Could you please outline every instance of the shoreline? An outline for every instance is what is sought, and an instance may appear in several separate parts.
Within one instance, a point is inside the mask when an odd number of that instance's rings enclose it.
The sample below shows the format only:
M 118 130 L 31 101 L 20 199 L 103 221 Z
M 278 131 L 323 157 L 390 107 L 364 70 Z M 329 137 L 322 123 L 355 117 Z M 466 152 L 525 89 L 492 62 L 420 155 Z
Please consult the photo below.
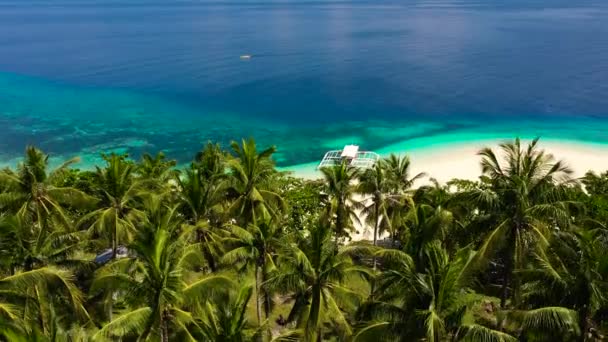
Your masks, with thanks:
M 382 158 L 392 153 L 409 156 L 411 160 L 411 176 L 423 172 L 428 175 L 420 183 L 427 183 L 430 178 L 434 178 L 442 184 L 454 178 L 477 180 L 481 174 L 480 159 L 476 152 L 485 147 L 498 148 L 500 143 L 511 139 L 495 138 L 472 141 L 464 141 L 422 145 L 422 141 L 409 141 L 388 146 L 377 151 Z M 608 170 L 608 145 L 602 144 L 560 139 L 544 139 L 540 138 L 539 147 L 552 154 L 556 160 L 564 160 L 569 167 L 574 171 L 573 178 L 583 177 L 587 171 L 603 172 Z M 321 177 L 320 173 L 316 170 L 317 163 L 305 163 L 281 168 L 282 171 L 291 171 L 294 176 L 309 179 L 317 179 Z M 522 143 L 528 143 L 531 139 L 522 139 Z
M 410 178 L 423 171 L 427 176 L 416 182 L 413 187 L 429 184 L 431 177 L 443 184 L 455 178 L 476 181 L 481 174 L 480 157 L 476 153 L 484 147 L 499 148 L 499 144 L 510 139 L 486 139 L 475 141 L 429 145 L 406 151 L 401 143 L 385 147 L 379 151 L 382 158 L 392 153 L 410 156 L 411 166 Z M 591 171 L 598 173 L 608 171 L 608 145 L 575 141 L 540 138 L 539 147 L 554 156 L 555 160 L 563 160 L 573 171 L 573 178 L 583 177 L 586 172 Z M 321 174 L 316 169 L 317 163 L 307 163 L 289 167 L 281 168 L 282 171 L 292 171 L 294 176 L 312 180 L 321 178 Z M 351 235 L 352 241 L 371 240 L 373 236 L 371 227 L 363 225 L 355 225 L 355 231 Z M 387 233 L 378 236 L 378 240 L 388 237 Z M 522 139 L 522 143 L 528 143 L 531 139 Z
M 515 139 L 506 134 L 487 133 L 455 132 L 451 133 L 405 140 L 374 150 L 382 158 L 392 153 L 399 155 L 408 155 L 411 161 L 410 172 L 411 176 L 423 172 L 428 175 L 414 185 L 418 186 L 429 183 L 429 178 L 434 178 L 442 184 L 454 178 L 476 180 L 481 175 L 480 158 L 477 153 L 482 147 L 490 147 L 496 149 L 501 142 Z M 608 171 L 608 143 L 594 142 L 571 139 L 541 138 L 538 146 L 558 159 L 564 160 L 574 172 L 572 177 L 579 178 L 589 171 L 601 172 Z M 323 156 L 319 154 L 318 161 L 286 166 L 277 167 L 278 171 L 288 172 L 295 177 L 312 180 L 322 178 L 321 173 L 316 168 Z M 80 161 L 74 164 L 73 168 L 84 170 L 94 170 L 96 166 L 102 166 L 104 162 L 100 154 L 90 154 L 79 155 Z M 7 167 L 14 168 L 21 159 L 21 156 L 0 161 L 0 167 Z M 51 169 L 67 160 L 67 156 L 51 156 L 50 163 Z M 531 140 L 531 136 L 521 136 L 522 143 L 527 143 Z M 109 150 L 120 153 L 128 151 L 119 148 Z M 186 167 L 189 163 L 179 163 L 178 168 Z M 364 141 L 360 148 L 366 149 Z M 344 146 L 334 146 L 338 150 Z M 171 158 L 170 154 L 166 155 Z

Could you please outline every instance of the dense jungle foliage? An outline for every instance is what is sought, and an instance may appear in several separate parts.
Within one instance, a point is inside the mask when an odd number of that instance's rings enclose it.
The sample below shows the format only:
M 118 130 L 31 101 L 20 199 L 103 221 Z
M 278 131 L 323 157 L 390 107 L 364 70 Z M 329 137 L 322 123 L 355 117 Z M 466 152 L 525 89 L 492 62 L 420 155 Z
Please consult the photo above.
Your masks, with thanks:
M 411 175 L 409 158 L 393 154 L 365 171 L 345 164 L 319 170 L 320 180 L 298 179 L 276 169 L 272 158 L 275 148 L 260 149 L 253 140 L 234 141 L 227 150 L 208 142 L 187 167 L 179 168 L 162 154 L 143 156 L 138 162 L 120 154 L 104 155 L 105 164 L 89 172 L 72 168 L 77 158 L 51 169 L 47 153 L 29 146 L 21 163 L 0 172 L 0 340 L 13 341 L 492 341 L 601 341 L 608 327 L 608 173 L 587 175 L 575 180 L 567 165 L 539 148 L 538 139 L 526 144 L 517 139 L 479 151 L 481 171 L 477 181 L 455 179 L 443 185 L 424 174 Z M 369 242 L 352 238 L 365 229 L 371 232 Z

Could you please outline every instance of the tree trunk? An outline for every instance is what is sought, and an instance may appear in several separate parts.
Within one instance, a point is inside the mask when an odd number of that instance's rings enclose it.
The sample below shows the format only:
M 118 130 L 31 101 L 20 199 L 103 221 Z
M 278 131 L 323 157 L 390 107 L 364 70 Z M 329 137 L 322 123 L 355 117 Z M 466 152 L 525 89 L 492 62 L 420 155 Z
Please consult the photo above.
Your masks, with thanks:
M 581 332 L 580 341 L 583 342 L 585 341 L 590 328 L 589 323 L 590 309 L 589 309 L 591 301 L 591 292 L 590 283 L 591 282 L 587 281 L 589 285 L 583 286 L 579 292 L 581 296 L 584 297 L 584 301 L 578 310 L 579 326 Z M 580 292 L 585 292 L 581 294 Z
M 301 294 L 298 294 L 295 299 L 295 302 L 287 318 L 287 323 L 291 323 L 297 319 L 301 312 L 301 308 L 307 305 L 307 300 L 305 296 Z
M 209 266 L 209 268 L 211 272 L 209 273 L 213 273 L 217 271 L 217 267 L 214 257 L 208 249 L 205 249 L 203 253 L 204 253 L 205 259 L 206 259 Z
M 113 227 L 112 240 L 112 260 L 115 260 L 117 255 L 117 243 L 118 245 L 117 236 L 117 223 L 115 220 L 115 223 Z
M 579 326 L 581 330 L 581 333 L 579 341 L 584 342 L 586 341 L 587 334 L 589 329 L 588 319 L 588 310 L 586 305 L 579 313 Z
M 339 238 L 340 238 L 344 228 L 343 225 L 343 219 L 342 214 L 343 208 L 343 201 L 339 198 L 336 210 L 335 239 L 336 250 L 335 253 L 337 253 L 337 251 L 339 243 Z
M 264 310 L 265 318 L 268 319 L 270 315 L 271 307 L 271 299 L 269 293 L 266 292 L 266 289 L 262 289 L 261 292 L 263 293 L 264 297 Z M 262 282 L 264 283 L 267 279 L 267 278 L 264 271 L 262 271 Z
M 376 202 L 375 209 L 375 220 L 373 238 L 373 246 L 377 246 L 377 237 L 379 226 L 379 211 L 378 202 Z M 370 280 L 370 290 L 371 296 L 370 296 L 373 300 L 373 297 L 375 289 L 375 279 Z M 377 265 L 377 258 L 374 252 L 373 261 L 373 270 L 376 271 Z
M 24 263 L 24 271 L 31 271 L 33 268 L 33 262 L 31 258 L 31 257 L 27 256 Z
M 510 257 L 507 257 L 507 260 L 505 260 L 505 264 L 503 272 L 503 282 L 501 292 L 501 300 L 500 304 L 502 309 L 504 309 L 506 305 L 506 301 L 508 296 L 508 286 L 510 282 L 511 268 L 511 264 Z
M 312 332 L 317 337 L 311 336 L 307 339 L 310 341 L 315 341 L 313 340 L 321 341 L 322 332 L 321 329 L 321 325 L 319 324 L 321 301 L 321 288 L 319 283 L 315 283 L 312 288 L 312 301 L 310 305 L 306 332 Z
M 259 267 L 256 261 L 255 272 L 255 276 L 256 296 L 256 311 L 258 323 L 259 326 L 261 323 L 260 293 L 259 274 Z
M 511 283 L 511 279 L 513 264 L 513 256 L 507 250 L 507 254 L 504 261 L 503 276 L 503 281 L 501 291 L 501 300 L 500 305 L 503 310 L 506 306 L 506 301 L 509 295 L 509 284 Z
M 375 207 L 375 222 L 373 238 L 373 246 L 377 246 L 377 237 L 379 226 L 379 221 L 380 223 L 379 216 L 379 209 L 378 202 L 376 202 Z M 376 264 L 377 260 L 375 255 L 374 253 L 373 262 L 373 270 L 376 270 Z
M 167 342 L 170 340 L 169 339 L 168 318 L 166 312 L 163 311 L 161 314 L 160 330 L 161 334 L 161 342 Z
M 271 299 L 269 293 L 267 293 L 265 288 L 262 287 L 263 285 L 260 285 L 261 289 L 260 291 L 264 298 L 263 302 L 264 316 L 266 320 L 269 320 L 271 309 Z M 261 280 L 262 284 L 267 280 L 265 259 L 261 267 Z M 268 338 L 263 340 L 268 340 L 272 338 L 271 324 L 268 324 L 266 331 Z
M 209 273 L 213 273 L 217 270 L 217 266 L 216 263 L 214 259 L 214 256 L 209 248 L 205 248 L 212 242 L 209 242 L 206 238 L 204 233 L 200 231 L 197 231 L 197 242 L 202 243 L 203 247 L 202 248 L 202 252 L 211 272 Z

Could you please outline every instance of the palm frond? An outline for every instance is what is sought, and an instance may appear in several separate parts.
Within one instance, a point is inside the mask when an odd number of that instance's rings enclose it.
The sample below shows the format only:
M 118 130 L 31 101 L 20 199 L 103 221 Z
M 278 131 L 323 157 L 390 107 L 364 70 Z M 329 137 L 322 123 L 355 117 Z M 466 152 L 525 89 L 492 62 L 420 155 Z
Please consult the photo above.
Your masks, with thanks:
M 392 324 L 389 322 L 376 321 L 372 322 L 369 322 L 360 327 L 353 336 L 352 339 L 353 342 L 371 342 L 384 341 L 383 337 L 387 329 Z
M 118 316 L 106 324 L 93 336 L 93 340 L 101 341 L 108 340 L 114 340 L 117 338 L 126 336 L 130 334 L 140 334 L 144 331 L 146 323 L 149 320 L 152 313 L 152 309 L 148 307 L 142 307 Z
M 524 330 L 543 331 L 559 331 L 563 332 L 570 331 L 579 331 L 577 314 L 576 311 L 567 308 L 559 307 L 545 307 L 542 308 L 526 311 L 522 313 L 522 319 L 521 323 Z
M 465 332 L 460 341 L 467 342 L 517 342 L 518 339 L 506 333 L 488 328 L 484 326 L 476 324 L 465 326 L 461 329 Z
M 209 275 L 211 276 L 206 276 L 186 286 L 183 291 L 184 295 L 188 302 L 201 302 L 218 294 L 234 288 L 234 282 L 227 277 L 222 275 Z

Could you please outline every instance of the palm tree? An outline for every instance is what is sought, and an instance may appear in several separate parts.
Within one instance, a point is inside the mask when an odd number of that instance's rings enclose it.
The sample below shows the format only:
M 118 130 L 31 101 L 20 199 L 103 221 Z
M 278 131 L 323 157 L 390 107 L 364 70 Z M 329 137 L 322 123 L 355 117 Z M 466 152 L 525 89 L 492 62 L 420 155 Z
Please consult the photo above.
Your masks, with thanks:
M 493 253 L 497 250 L 502 250 L 504 265 L 502 272 L 501 307 L 505 307 L 508 296 L 516 298 L 518 284 L 514 271 L 524 268 L 524 258 L 541 244 L 546 244 L 550 221 L 567 227 L 568 216 L 566 203 L 561 200 L 562 188 L 572 181 L 569 177 L 572 172 L 562 161 L 555 161 L 553 156 L 538 148 L 538 138 L 534 140 L 524 147 L 519 139 L 510 142 L 501 143 L 500 147 L 504 155 L 504 162 L 500 161 L 494 150 L 490 148 L 484 148 L 479 153 L 482 158 L 481 164 L 484 177 L 489 186 L 487 190 L 474 190 L 471 196 L 478 200 L 481 209 L 493 214 L 499 223 L 489 235 L 481 249 L 482 253 Z M 500 244 L 505 247 L 499 249 Z
M 380 231 L 388 231 L 391 239 L 391 247 L 394 248 L 402 245 L 403 241 L 399 241 L 399 237 L 407 239 L 408 223 L 412 210 L 415 206 L 415 204 L 411 196 L 403 195 L 391 195 L 392 199 L 390 205 L 386 207 L 386 218 L 383 217 L 380 223 Z M 398 241 L 400 245 L 397 245 Z
M 382 160 L 383 167 L 386 171 L 386 175 L 387 181 L 391 183 L 391 188 L 394 193 L 400 193 L 402 194 L 410 190 L 410 189 L 416 181 L 426 176 L 426 173 L 419 173 L 410 178 L 410 170 L 411 162 L 409 156 L 399 156 L 391 153 L 388 157 Z
M 225 191 L 225 183 L 222 179 L 224 174 L 216 174 L 212 175 L 208 178 L 204 177 L 205 172 L 197 167 L 192 166 L 190 169 L 185 170 L 185 176 L 176 178 L 179 190 L 177 198 L 182 213 L 183 213 L 187 223 L 195 227 L 197 232 L 197 240 L 202 243 L 203 253 L 212 272 L 216 270 L 216 260 L 222 251 L 219 237 L 216 231 L 221 224 L 221 220 Z
M 162 341 L 168 341 L 172 333 L 182 335 L 189 340 L 194 340 L 189 331 L 189 326 L 196 323 L 194 317 L 187 307 L 203 304 L 217 292 L 232 285 L 228 278 L 220 275 L 198 276 L 195 269 L 201 259 L 199 245 L 190 243 L 193 235 L 191 229 L 183 229 L 177 216 L 177 208 L 169 207 L 152 208 L 154 218 L 148 221 L 139 229 L 137 239 L 128 247 L 133 256 L 116 260 L 99 270 L 91 287 L 92 291 L 106 290 L 120 296 L 119 306 L 124 306 L 125 310 L 101 328 L 94 337 L 103 337 L 113 339 L 132 336 L 143 342 L 152 336 L 157 336 Z
M 425 256 L 427 246 L 438 241 L 445 247 L 448 242 L 448 237 L 453 220 L 453 217 L 451 212 L 440 207 L 435 208 L 426 204 L 416 204 L 406 213 L 405 224 L 407 228 L 402 237 L 404 244 L 403 248 L 406 253 L 413 257 L 419 270 L 424 270 L 427 266 L 424 260 L 428 260 Z
M 225 213 L 227 181 L 227 175 L 225 169 L 226 165 L 224 153 L 218 145 L 209 143 L 197 155 L 189 168 L 185 169 L 183 175 L 177 175 L 175 179 L 178 186 L 177 201 L 180 205 L 180 210 L 186 219 L 187 223 L 196 227 L 197 241 L 202 243 L 203 253 L 212 272 L 217 269 L 217 260 L 223 251 L 217 231 L 222 226 Z
M 429 183 L 420 187 L 413 191 L 412 197 L 416 203 L 427 204 L 436 207 L 442 206 L 443 207 L 447 207 L 452 197 L 452 194 L 450 190 L 449 185 L 451 181 L 446 184 L 441 184 L 438 180 L 434 178 L 430 178 Z
M 117 249 L 121 242 L 125 243 L 131 240 L 135 230 L 134 222 L 142 219 L 142 212 L 137 207 L 136 197 L 142 193 L 142 183 L 134 179 L 135 164 L 127 160 L 125 155 L 112 154 L 104 156 L 107 166 L 103 169 L 97 167 L 97 177 L 101 188 L 97 190 L 101 199 L 97 209 L 81 217 L 81 225 L 90 225 L 90 231 L 109 235 L 111 243 L 112 259 L 116 259 Z
M 176 165 L 176 160 L 166 160 L 166 157 L 163 152 L 159 152 L 154 156 L 147 153 L 143 154 L 140 163 L 136 167 L 136 172 L 145 179 L 154 180 L 162 184 L 166 184 L 168 180 L 173 178 L 177 171 L 173 169 Z
M 480 325 L 468 319 L 466 313 L 472 309 L 473 302 L 479 300 L 479 296 L 472 298 L 467 293 L 474 279 L 473 275 L 483 263 L 477 254 L 469 248 L 462 249 L 452 258 L 440 245 L 438 240 L 424 247 L 424 255 L 426 268 L 418 272 L 420 268 L 408 254 L 394 249 L 381 250 L 376 253 L 381 260 L 385 269 L 379 276 L 375 300 L 364 305 L 360 308 L 359 316 L 368 322 L 355 334 L 355 341 L 377 340 L 406 341 L 416 340 L 441 341 L 460 335 L 466 340 L 473 334 L 485 337 L 475 341 L 517 341 L 514 337 Z
M 201 170 L 203 178 L 209 180 L 213 180 L 218 178 L 223 179 L 221 175 L 225 175 L 227 164 L 226 164 L 230 157 L 221 147 L 219 144 L 213 144 L 212 142 L 208 142 L 203 148 L 202 150 L 197 153 L 192 164 L 192 168 L 195 168 Z
M 329 196 L 330 204 L 326 209 L 328 210 L 327 215 L 332 221 L 335 233 L 336 244 L 340 238 L 348 237 L 348 231 L 352 231 L 354 223 L 359 223 L 358 215 L 355 210 L 361 206 L 353 199 L 357 188 L 355 184 L 360 174 L 359 169 L 350 166 L 344 162 L 331 167 L 325 167 L 320 170 L 323 176 L 325 182 L 327 195 Z
M 266 219 L 248 227 L 248 229 L 244 229 L 233 225 L 229 227 L 231 237 L 224 239 L 225 244 L 231 248 L 223 257 L 222 259 L 225 264 L 231 265 L 242 263 L 245 269 L 251 269 L 247 266 L 253 265 L 254 270 L 256 297 L 256 308 L 258 324 L 261 324 L 261 303 L 262 299 L 264 303 L 264 315 L 268 320 L 272 306 L 272 298 L 267 288 L 261 286 L 268 278 L 268 274 L 274 267 L 274 262 L 276 254 L 284 242 L 281 238 L 283 231 L 280 226 L 270 219 Z
M 183 213 L 187 218 L 190 224 L 197 224 L 200 220 L 211 221 L 216 220 L 218 208 L 225 200 L 227 181 L 227 175 L 225 170 L 226 164 L 225 157 L 219 146 L 208 143 L 202 151 L 197 154 L 195 161 L 191 163 L 190 167 L 186 169 L 183 177 L 179 176 L 175 178 L 177 182 L 179 190 L 179 196 L 177 201 L 181 203 Z
M 17 167 L 17 172 L 7 169 L 0 171 L 0 182 L 5 191 L 0 194 L 0 210 L 6 210 L 28 219 L 38 226 L 40 230 L 48 229 L 51 224 L 56 222 L 66 227 L 72 227 L 73 223 L 64 206 L 81 209 L 89 208 L 95 202 L 93 198 L 74 188 L 68 187 L 63 187 L 59 185 L 69 166 L 78 161 L 77 157 L 67 161 L 52 171 L 48 172 L 49 156 L 33 146 L 27 146 L 25 154 L 25 158 Z
M 352 334 L 351 328 L 342 310 L 352 310 L 361 299 L 360 295 L 344 285 L 348 278 L 355 275 L 364 276 L 370 276 L 369 270 L 355 265 L 350 256 L 353 246 L 337 252 L 335 243 L 331 241 L 331 229 L 326 225 L 319 224 L 311 229 L 305 236 L 299 239 L 299 243 L 288 244 L 281 250 L 277 263 L 279 267 L 275 270 L 267 282 L 268 287 L 282 293 L 292 295 L 296 298 L 288 320 L 297 320 L 297 326 L 304 331 L 303 341 L 321 341 L 324 333 L 324 326 L 325 322 L 331 322 L 342 339 Z
M 192 166 L 191 168 L 184 170 L 184 177 L 176 177 L 179 191 L 178 197 L 178 201 L 181 205 L 182 211 L 187 218 L 190 224 L 195 224 L 201 220 L 210 221 L 214 214 L 214 210 L 222 203 L 225 188 L 222 183 L 217 180 L 211 179 L 205 179 L 201 170 Z
M 366 222 L 374 227 L 373 236 L 373 246 L 377 245 L 378 234 L 383 227 L 392 232 L 391 223 L 390 209 L 401 204 L 402 195 L 390 194 L 390 184 L 387 178 L 387 172 L 381 163 L 376 163 L 372 168 L 368 169 L 361 174 L 357 188 L 357 192 L 361 194 L 370 196 L 362 201 L 364 207 L 361 213 L 366 219 Z M 376 270 L 376 259 L 374 256 L 373 261 L 373 269 Z
M 608 234 L 604 227 L 588 229 L 578 228 L 571 231 L 561 231 L 555 232 L 550 242 L 549 248 L 537 251 L 534 255 L 535 261 L 532 268 L 528 268 L 519 271 L 527 282 L 524 286 L 524 304 L 535 307 L 548 305 L 569 308 L 576 311 L 578 318 L 578 325 L 581 329 L 580 340 L 585 341 L 595 328 L 593 326 L 594 317 L 607 299 L 605 295 L 608 286 L 606 282 L 608 278 L 604 270 L 608 270 L 608 257 L 605 253 L 608 239 Z
M 258 326 L 252 326 L 247 320 L 247 307 L 253 292 L 253 287 L 245 285 L 236 291 L 229 291 L 213 302 L 208 302 L 198 310 L 196 317 L 196 325 L 199 329 L 202 338 L 195 335 L 199 340 L 235 342 L 256 341 L 261 331 Z
M 74 257 L 85 241 L 83 232 L 72 232 L 62 229 L 48 230 L 38 229 L 26 218 L 16 215 L 12 216 L 0 216 L 0 248 L 5 259 L 11 262 L 7 265 L 12 275 L 19 270 L 29 271 L 34 269 L 53 265 L 78 270 L 91 267 L 91 263 Z
M 65 322 L 77 322 L 84 324 L 90 320 L 87 312 L 83 306 L 82 294 L 75 284 L 75 277 L 70 271 L 52 266 L 46 266 L 38 269 L 20 272 L 0 279 L 0 335 L 10 340 L 18 339 L 31 340 L 32 335 L 37 335 L 41 339 L 54 337 Z
M 230 179 L 228 194 L 233 201 L 229 210 L 241 225 L 246 227 L 250 224 L 255 224 L 258 218 L 266 218 L 277 215 L 279 210 L 284 207 L 283 199 L 276 193 L 272 187 L 271 181 L 276 172 L 271 156 L 277 149 L 273 146 L 258 153 L 255 141 L 251 139 L 247 140 L 243 139 L 241 145 L 233 141 L 231 146 L 236 158 L 228 161 Z

